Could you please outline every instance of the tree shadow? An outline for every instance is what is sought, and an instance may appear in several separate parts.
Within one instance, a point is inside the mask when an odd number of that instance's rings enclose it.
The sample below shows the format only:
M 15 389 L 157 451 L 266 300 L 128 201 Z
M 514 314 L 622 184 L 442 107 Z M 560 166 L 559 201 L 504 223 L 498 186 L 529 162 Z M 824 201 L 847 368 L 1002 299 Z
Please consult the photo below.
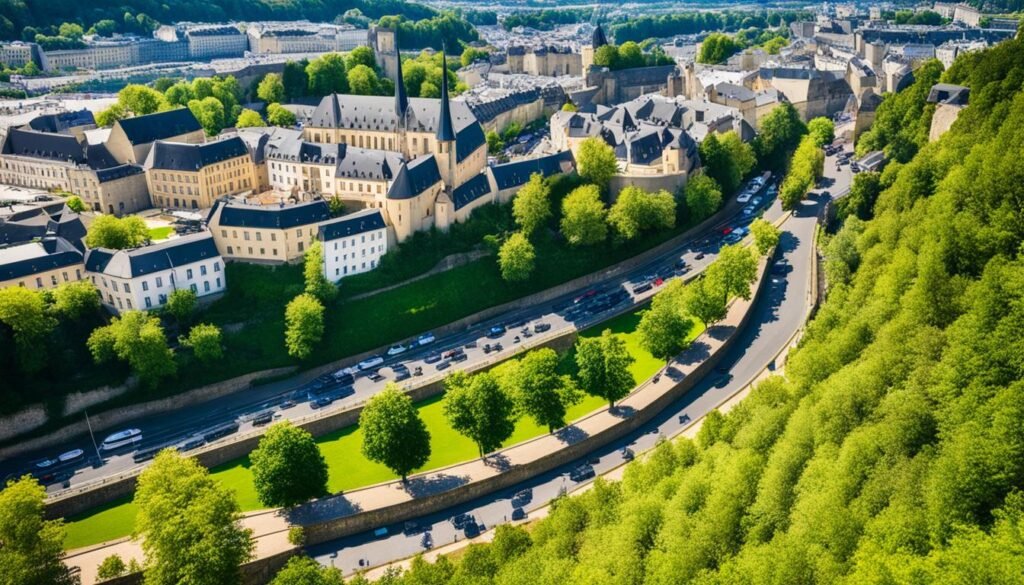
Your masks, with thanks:
M 459 476 L 443 473 L 409 479 L 402 487 L 413 499 L 436 494 L 456 488 L 466 484 L 470 481 L 470 477 L 465 475 Z
M 625 419 L 632 417 L 636 414 L 636 410 L 634 407 L 626 405 L 617 405 L 609 409 L 609 413 L 613 416 L 618 418 Z
M 723 342 L 736 332 L 736 328 L 734 325 L 726 325 L 718 324 L 711 327 L 706 330 L 707 335 L 713 339 Z
M 554 434 L 554 436 L 564 443 L 569 445 L 577 443 L 589 437 L 590 435 L 575 425 L 571 425 L 558 430 Z
M 483 460 L 483 462 L 486 466 L 491 467 L 501 472 L 508 471 L 512 466 L 510 461 L 504 453 L 494 453 L 496 454 L 486 456 Z
M 351 501 L 343 494 L 337 494 L 305 503 L 285 511 L 285 516 L 291 524 L 303 525 L 321 521 L 331 518 L 345 517 L 357 514 L 363 511 L 361 506 Z
M 710 347 L 708 343 L 701 341 L 694 341 L 687 350 L 678 356 L 675 362 L 681 365 L 686 365 L 703 362 L 710 356 Z
M 673 366 L 668 366 L 665 371 L 665 376 L 674 381 L 679 382 L 685 378 L 685 373 Z

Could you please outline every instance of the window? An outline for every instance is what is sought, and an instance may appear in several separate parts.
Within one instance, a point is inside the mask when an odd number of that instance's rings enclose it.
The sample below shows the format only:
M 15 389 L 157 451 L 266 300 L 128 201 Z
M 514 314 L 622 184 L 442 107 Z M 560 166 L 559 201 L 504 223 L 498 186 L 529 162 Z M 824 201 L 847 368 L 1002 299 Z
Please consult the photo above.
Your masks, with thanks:
M 228 246 L 227 249 L 228 254 L 231 255 L 234 253 L 233 250 L 232 246 Z
M 43 288 L 43 283 L 41 277 L 37 277 L 36 280 L 37 289 L 38 288 Z
M 243 231 L 244 240 L 249 242 L 250 238 L 249 232 L 245 231 L 244 233 Z
M 131 291 L 130 290 L 129 284 L 126 282 L 127 283 L 123 283 L 123 288 L 125 293 L 129 293 L 129 295 Z
M 207 275 L 207 269 L 206 265 L 201 265 L 200 268 L 200 272 L 201 276 L 203 276 Z
M 216 286 L 219 290 L 221 287 L 221 281 L 220 277 L 217 277 L 216 280 Z
M 152 303 L 151 298 L 147 296 L 147 297 L 144 298 L 145 307 L 148 309 L 152 307 Z
M 193 293 L 197 294 L 198 292 L 197 284 L 193 283 L 190 285 L 190 289 L 191 289 Z
M 204 292 L 210 292 L 210 286 L 209 281 L 204 281 Z
M 256 241 L 262 241 L 261 234 L 260 232 L 257 232 L 255 233 Z
M 58 284 L 58 280 L 56 275 L 51 275 L 51 282 L 53 286 L 57 286 Z
M 193 279 L 193 271 L 190 267 L 186 272 L 186 278 L 189 280 Z
M 214 272 L 219 272 L 220 270 L 220 266 L 219 262 L 215 262 L 214 265 Z
M 141 286 L 143 292 L 144 290 L 144 292 L 149 290 L 148 282 L 146 281 L 142 281 Z
M 303 252 L 304 250 L 304 243 L 300 241 L 298 244 L 298 250 L 299 252 Z
M 156 285 L 158 288 L 162 288 L 163 286 L 163 284 L 162 277 L 158 276 L 157 278 L 156 276 Z

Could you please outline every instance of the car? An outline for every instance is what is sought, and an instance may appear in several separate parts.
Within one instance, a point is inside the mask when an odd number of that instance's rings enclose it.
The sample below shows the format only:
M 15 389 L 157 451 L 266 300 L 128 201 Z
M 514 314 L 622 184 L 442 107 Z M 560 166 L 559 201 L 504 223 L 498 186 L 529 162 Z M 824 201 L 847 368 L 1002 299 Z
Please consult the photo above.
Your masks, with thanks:
M 452 362 L 456 363 L 468 360 L 468 355 L 464 352 L 460 352 L 451 358 Z
M 389 533 L 387 527 L 382 527 L 374 530 L 373 533 L 374 537 L 379 539 L 387 537 Z
M 101 446 L 102 451 L 111 451 L 119 449 L 123 447 L 136 445 L 142 441 L 142 431 L 134 428 L 120 431 L 106 437 Z
M 789 266 L 787 261 L 783 258 L 776 262 L 772 267 L 770 271 L 772 274 L 779 275 L 783 275 L 789 272 Z
M 395 370 L 395 381 L 398 382 L 403 381 L 411 377 L 411 372 L 407 369 Z
M 433 333 L 428 332 L 419 336 L 417 340 L 417 344 L 423 346 L 421 345 L 426 345 L 434 342 L 436 338 Z
M 669 278 L 674 275 L 674 269 L 671 267 L 667 267 L 660 269 L 657 273 L 658 278 L 665 280 Z
M 475 522 L 471 522 L 466 524 L 463 530 L 464 537 L 468 539 L 474 538 L 480 535 L 481 531 L 481 527 Z
M 767 193 L 769 197 L 773 197 L 777 194 L 778 190 L 778 187 L 774 184 L 767 189 L 766 193 Z
M 586 480 L 595 477 L 596 473 L 592 465 L 584 463 L 571 470 L 569 476 L 570 480 L 578 483 Z
M 354 383 L 355 377 L 353 373 L 346 372 L 342 371 L 338 371 L 333 374 L 335 384 L 350 385 Z
M 762 199 L 760 196 L 756 197 L 755 197 L 751 200 L 750 205 L 756 208 L 758 206 L 762 203 Z
M 741 192 L 737 198 L 737 202 L 742 203 L 746 203 L 753 197 L 753 192 L 744 190 L 746 191 Z
M 632 461 L 635 457 L 634 451 L 628 447 L 624 447 L 621 452 L 622 457 L 626 461 Z
M 379 370 L 375 370 L 370 373 L 367 377 L 373 382 L 378 383 L 385 380 L 384 376 L 380 374 Z
M 269 424 L 273 419 L 273 411 L 265 411 L 255 415 L 252 420 L 253 426 L 263 426 Z
M 735 233 L 733 233 L 722 239 L 723 243 L 729 245 L 738 243 L 743 237 Z
M 825 190 L 821 192 L 821 195 L 824 197 L 830 197 L 830 192 L 826 190 Z
M 449 360 L 445 360 L 440 362 L 435 366 L 438 371 L 442 371 L 450 367 L 452 362 Z
M 487 337 L 492 339 L 501 337 L 506 332 L 506 328 L 501 325 L 496 325 L 489 328 L 487 332 Z
M 514 503 L 517 501 L 523 502 L 525 504 L 531 502 L 533 498 L 533 493 L 531 488 L 527 488 L 516 492 L 513 496 L 513 505 L 517 505 Z
M 466 525 L 471 523 L 475 525 L 475 518 L 470 514 L 465 513 L 461 513 L 452 517 L 450 520 L 456 530 L 462 530 Z
M 744 216 L 748 216 L 753 215 L 755 211 L 755 207 L 752 205 L 748 205 L 747 207 L 743 208 L 742 213 Z
M 595 289 L 591 289 L 578 296 L 573 299 L 573 304 L 580 304 L 597 295 L 598 291 Z
M 423 529 L 417 522 L 413 520 L 409 520 L 404 523 L 403 528 L 403 533 L 407 535 L 416 534 L 422 531 Z
M 321 396 L 310 402 L 310 407 L 315 410 L 329 406 L 334 400 L 334 398 L 330 396 Z
M 48 469 L 53 466 L 57 464 L 57 459 L 53 458 L 43 458 L 32 463 L 33 467 L 37 469 L 43 470 Z
M 280 403 L 279 408 L 282 410 L 290 409 L 296 406 L 296 401 L 292 399 L 285 399 Z
M 523 520 L 527 518 L 527 514 L 525 510 L 521 507 L 517 507 L 513 509 L 511 516 L 512 521 L 518 521 Z
M 745 236 L 749 233 L 749 229 L 745 227 L 741 226 L 734 229 L 733 233 L 741 237 Z
M 534 325 L 534 333 L 541 333 L 549 331 L 551 329 L 551 325 L 549 323 L 541 322 Z
M 179 444 L 178 451 L 187 451 L 195 449 L 200 447 L 206 443 L 205 439 L 201 436 L 197 435 L 186 439 Z
M 735 229 L 731 226 L 727 226 L 721 230 L 721 234 L 724 235 L 729 235 Z
M 695 259 L 697 260 L 701 260 L 705 257 L 705 253 L 702 251 L 697 254 L 696 253 Z
M 428 364 L 432 364 L 441 361 L 442 357 L 440 353 L 433 353 L 424 358 L 424 362 Z
M 390 347 L 387 351 L 387 356 L 395 356 L 407 351 L 407 347 L 401 344 L 397 344 Z
M 433 545 L 433 541 L 432 536 L 430 532 L 424 532 L 420 542 L 422 548 L 426 549 L 430 549 Z
M 653 288 L 653 284 L 649 281 L 644 282 L 640 283 L 633 287 L 632 291 L 634 295 L 638 295 L 651 290 Z
M 367 358 L 361 361 L 357 364 L 360 370 L 367 370 L 375 367 L 384 363 L 384 358 L 378 355 L 374 355 Z
M 461 348 L 457 348 L 443 353 L 442 356 L 444 359 L 448 359 L 452 358 L 457 355 L 465 352 Z

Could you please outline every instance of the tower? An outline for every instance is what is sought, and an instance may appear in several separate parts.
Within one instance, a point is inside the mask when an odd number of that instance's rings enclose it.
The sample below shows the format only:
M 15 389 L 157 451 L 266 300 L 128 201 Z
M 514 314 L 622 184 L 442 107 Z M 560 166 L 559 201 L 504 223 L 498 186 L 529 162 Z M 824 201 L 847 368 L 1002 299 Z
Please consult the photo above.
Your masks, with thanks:
M 397 61 L 395 83 L 395 99 L 396 135 L 398 150 L 407 161 L 411 158 L 411 153 L 408 146 L 408 139 L 406 134 L 408 130 L 409 101 L 404 82 L 402 70 L 401 58 L 399 54 Z
M 446 192 L 450 195 L 455 186 L 456 178 L 456 136 L 452 119 L 449 98 L 448 78 L 447 74 L 446 47 L 442 46 L 442 81 L 439 111 L 439 118 L 437 123 L 436 136 L 442 160 L 439 161 L 447 171 L 445 179 L 446 187 Z

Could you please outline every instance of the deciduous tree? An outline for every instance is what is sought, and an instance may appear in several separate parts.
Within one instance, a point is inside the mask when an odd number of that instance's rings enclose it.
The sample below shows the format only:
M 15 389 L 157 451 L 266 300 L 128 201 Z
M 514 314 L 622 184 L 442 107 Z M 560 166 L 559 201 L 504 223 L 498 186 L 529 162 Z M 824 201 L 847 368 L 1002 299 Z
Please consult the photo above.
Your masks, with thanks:
M 347 72 L 343 56 L 338 53 L 327 53 L 310 61 L 306 68 L 306 72 L 308 79 L 308 91 L 311 96 L 323 96 L 334 93 L 348 93 Z
M 389 383 L 384 390 L 372 397 L 360 414 L 359 425 L 363 435 L 362 452 L 368 459 L 385 465 L 405 482 L 409 473 L 425 464 L 431 453 L 430 434 L 410 398 L 399 390 L 393 383 Z
M 583 179 L 597 186 L 603 191 L 607 190 L 611 179 L 618 171 L 618 161 L 612 148 L 603 139 L 596 137 L 591 137 L 584 140 L 580 145 L 576 159 L 578 172 Z
M 607 211 L 605 204 L 601 199 L 599 188 L 595 185 L 584 185 L 573 190 L 562 202 L 562 216 L 560 227 L 563 235 L 570 244 L 574 246 L 594 245 L 603 241 L 607 238 L 608 225 L 606 221 Z
M 493 375 L 488 372 L 482 372 L 471 376 L 463 372 L 455 372 L 447 377 L 445 381 L 444 414 L 452 428 L 473 441 L 477 446 L 481 457 L 499 448 L 512 434 L 515 429 L 514 405 L 511 399 L 503 390 Z
M 701 173 L 690 178 L 685 188 L 686 209 L 693 215 L 695 220 L 702 220 L 714 214 L 722 204 L 722 193 L 716 181 L 706 174 Z
M 615 231 L 618 237 L 624 240 L 632 240 L 644 232 L 661 229 L 670 229 L 674 227 L 676 218 L 675 199 L 671 194 L 664 190 L 654 193 L 648 193 L 636 186 L 628 186 L 619 193 L 615 203 L 611 208 L 608 215 L 608 221 Z
M 753 235 L 755 246 L 760 254 L 764 255 L 777 246 L 780 240 L 781 234 L 780 230 L 773 224 L 762 218 L 758 218 L 751 223 L 750 230 Z
M 520 412 L 533 418 L 537 424 L 548 427 L 549 432 L 566 425 L 565 417 L 568 408 L 579 401 L 581 395 L 570 377 L 558 373 L 558 355 L 548 347 L 529 352 L 505 373 L 501 382 L 508 390 Z
M 88 339 L 87 344 L 96 363 L 103 363 L 116 357 L 128 363 L 132 369 L 144 383 L 155 385 L 161 378 L 174 374 L 177 367 L 159 319 L 142 311 L 132 310 L 123 313 L 113 319 L 109 325 L 95 329 Z
M 167 302 L 164 309 L 168 315 L 172 316 L 179 328 L 183 329 L 188 326 L 195 312 L 197 304 L 197 295 L 189 288 L 180 288 L 174 290 L 168 295 Z
M 279 103 L 285 101 L 285 87 L 281 75 L 276 73 L 267 73 L 260 82 L 257 88 L 257 97 L 261 100 L 267 103 Z
M 94 315 L 100 310 L 100 300 L 97 289 L 90 281 L 83 280 L 78 282 L 64 283 L 52 291 L 53 309 L 56 314 L 65 319 L 78 320 L 86 316 Z
M 518 191 L 513 199 L 513 217 L 525 235 L 529 237 L 551 217 L 550 188 L 543 176 L 539 173 L 533 173 L 526 184 Z
M 243 109 L 239 115 L 235 125 L 238 128 L 259 127 L 266 126 L 265 122 L 258 112 L 250 109 Z
M 808 134 L 812 137 L 819 148 L 832 143 L 835 137 L 834 130 L 834 123 L 829 119 L 825 117 L 818 117 L 809 121 L 807 125 Z
M 285 312 L 286 331 L 285 336 L 285 345 L 290 355 L 299 359 L 305 359 L 311 355 L 315 346 L 322 338 L 324 330 L 324 306 L 315 296 L 306 293 L 296 296 L 287 306 Z
M 509 282 L 514 282 L 527 280 L 533 272 L 535 264 L 535 251 L 533 245 L 522 232 L 515 232 L 502 245 L 499 251 L 498 260 L 502 278 Z
M 650 308 L 643 312 L 637 330 L 640 336 L 640 342 L 651 354 L 667 363 L 688 345 L 687 337 L 691 328 L 690 321 L 683 315 L 681 302 L 683 289 L 682 281 L 671 281 L 663 290 L 653 297 Z
M 26 476 L 16 480 L 10 481 L 0 493 L 0 565 L 0 585 L 42 584 L 47 585 L 71 585 L 80 582 L 62 562 L 65 531 L 62 520 L 44 520 L 45 489 L 32 477 Z
M 85 241 L 89 248 L 127 249 L 142 246 L 149 238 L 149 231 L 143 220 L 136 216 L 127 216 L 121 219 L 111 215 L 100 215 L 94 219 L 88 229 Z
M 293 127 L 296 123 L 296 118 L 294 113 L 280 105 L 281 104 L 270 104 L 267 108 L 267 120 L 272 125 L 282 127 Z
M 220 328 L 215 325 L 209 324 L 199 324 L 191 328 L 188 335 L 184 340 L 183 345 L 192 349 L 194 355 L 200 362 L 207 363 L 211 363 L 220 359 L 223 357 L 222 336 Z
M 305 292 L 317 298 L 322 303 L 327 303 L 337 295 L 337 287 L 326 278 L 324 271 L 324 260 L 322 242 L 316 241 L 306 250 L 304 262 L 304 270 Z
M 634 385 L 633 375 L 628 368 L 636 361 L 629 353 L 623 340 L 606 328 L 600 337 L 581 337 L 577 339 L 575 360 L 579 369 L 577 376 L 580 389 L 588 394 L 601 397 L 608 401 L 610 407 L 614 407 L 616 401 L 628 395 Z
M 46 309 L 46 304 L 41 294 L 23 287 L 9 287 L 0 290 L 0 322 L 11 329 L 20 366 L 27 373 L 37 372 L 45 366 L 47 358 L 45 348 L 47 338 L 57 325 L 57 321 L 49 315 Z
M 288 420 L 273 425 L 261 439 L 256 449 L 250 454 L 251 466 L 255 488 L 261 503 L 273 507 L 291 507 L 327 493 L 328 470 L 326 462 L 311 434 L 306 430 L 293 426 Z

